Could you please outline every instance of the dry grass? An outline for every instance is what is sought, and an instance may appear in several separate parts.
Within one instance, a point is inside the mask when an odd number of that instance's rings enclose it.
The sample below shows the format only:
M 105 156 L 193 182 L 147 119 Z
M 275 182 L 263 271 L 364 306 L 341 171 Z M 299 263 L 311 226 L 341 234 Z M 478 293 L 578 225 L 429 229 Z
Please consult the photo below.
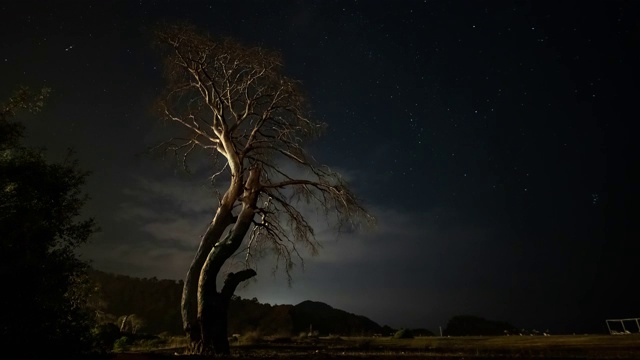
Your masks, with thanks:
M 370 349 L 404 351 L 421 351 L 427 353 L 460 353 L 481 356 L 493 355 L 500 356 L 566 357 L 605 358 L 640 358 L 640 335 L 613 336 L 609 335 L 557 335 L 553 336 L 506 336 L 484 337 L 426 337 L 410 339 L 378 338 L 348 338 L 356 343 L 365 339 L 370 339 Z
M 145 340 L 137 341 L 132 344 L 128 347 L 128 351 L 133 352 L 146 352 L 170 350 L 181 349 L 185 348 L 188 344 L 188 339 L 184 336 L 164 336 L 159 339 L 155 340 Z
M 358 359 L 391 359 L 400 358 L 404 360 L 423 359 L 473 359 L 477 360 L 488 359 L 583 359 L 640 359 L 640 335 L 613 336 L 607 335 L 557 335 L 548 337 L 540 336 L 453 337 L 425 337 L 410 339 L 404 339 L 361 337 L 328 337 L 301 341 L 295 336 L 288 343 L 270 342 L 267 337 L 256 343 L 240 343 L 232 347 L 232 358 L 255 359 L 339 359 L 343 360 Z M 181 353 L 180 348 L 169 351 L 158 349 L 145 353 L 166 354 Z

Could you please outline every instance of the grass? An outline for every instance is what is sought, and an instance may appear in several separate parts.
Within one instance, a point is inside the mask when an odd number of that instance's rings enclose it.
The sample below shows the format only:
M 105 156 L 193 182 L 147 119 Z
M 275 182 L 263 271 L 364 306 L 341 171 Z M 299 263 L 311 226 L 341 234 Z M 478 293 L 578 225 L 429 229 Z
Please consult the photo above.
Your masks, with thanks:
M 136 341 L 128 347 L 127 351 L 134 352 L 152 352 L 174 350 L 180 350 L 185 348 L 188 344 L 187 338 L 184 336 L 166 336 L 159 339 L 149 340 L 142 340 Z
M 530 356 L 577 356 L 584 357 L 599 356 L 633 358 L 640 358 L 640 335 L 615 336 L 607 335 L 556 335 L 554 336 L 506 336 L 484 337 L 425 337 L 410 339 L 378 338 L 371 338 L 370 348 L 374 348 L 400 351 L 405 350 L 441 353 L 460 353 L 476 355 L 513 355 L 518 354 Z
M 609 335 L 556 335 L 554 336 L 506 336 L 484 337 L 421 337 L 410 339 L 395 339 L 391 337 L 323 337 L 310 339 L 292 338 L 290 342 L 271 341 L 267 336 L 257 343 L 231 345 L 234 356 L 247 359 L 256 358 L 283 358 L 294 359 L 306 357 L 328 359 L 360 359 L 364 358 L 381 359 L 403 358 L 408 359 L 512 359 L 640 359 L 640 335 L 613 336 Z M 138 353 L 145 352 L 181 353 L 181 349 L 185 344 L 184 338 L 171 338 L 156 350 L 147 346 L 132 345 L 131 350 Z

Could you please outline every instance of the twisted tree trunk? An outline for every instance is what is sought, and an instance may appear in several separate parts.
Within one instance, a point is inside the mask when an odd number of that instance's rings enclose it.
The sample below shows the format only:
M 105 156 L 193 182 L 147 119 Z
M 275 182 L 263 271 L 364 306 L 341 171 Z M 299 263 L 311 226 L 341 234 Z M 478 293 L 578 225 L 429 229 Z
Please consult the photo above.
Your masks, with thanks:
M 201 341 L 200 327 L 197 321 L 197 302 L 198 284 L 201 272 L 208 255 L 216 242 L 220 239 L 225 229 L 232 224 L 233 220 L 231 213 L 231 207 L 226 205 L 223 201 L 216 214 L 212 222 L 207 229 L 204 235 L 197 252 L 189 268 L 183 287 L 181 306 L 183 323 L 183 328 L 190 340 L 190 353 L 196 353 L 200 352 L 194 347 Z
M 189 339 L 189 347 L 188 352 L 194 354 L 199 354 L 202 350 L 202 343 L 201 326 L 198 317 L 198 310 L 200 298 L 200 285 L 203 271 L 205 264 L 211 256 L 214 251 L 218 252 L 215 247 L 221 247 L 224 240 L 221 241 L 224 232 L 235 220 L 232 214 L 233 205 L 237 199 L 242 193 L 242 181 L 235 175 L 230 185 L 220 203 L 215 216 L 202 238 L 200 245 L 187 273 L 183 288 L 181 303 L 181 307 L 183 324 L 183 328 Z M 213 283 L 212 288 L 215 293 L 216 290 L 215 281 L 217 274 L 217 270 L 213 277 Z M 227 259 L 225 257 L 220 265 Z
M 238 272 L 228 274 L 223 287 L 219 293 L 213 293 L 209 295 L 209 301 L 204 302 L 199 321 L 200 320 L 202 336 L 202 354 L 229 355 L 230 349 L 228 339 L 228 309 L 230 300 L 237 286 L 242 282 L 257 275 L 253 269 L 247 269 Z
M 260 189 L 259 183 L 260 173 L 260 168 L 254 168 L 249 171 L 242 196 L 242 209 L 233 226 L 223 240 L 217 242 L 208 255 L 200 273 L 197 302 L 198 308 L 198 323 L 200 327 L 200 341 L 198 347 L 198 354 L 205 354 L 228 355 L 230 351 L 227 336 L 228 304 L 238 284 L 256 275 L 255 271 L 250 269 L 228 274 L 221 291 L 217 292 L 216 279 L 218 274 L 223 265 L 238 249 L 242 243 L 245 236 L 253 223 L 256 209 L 256 204 Z

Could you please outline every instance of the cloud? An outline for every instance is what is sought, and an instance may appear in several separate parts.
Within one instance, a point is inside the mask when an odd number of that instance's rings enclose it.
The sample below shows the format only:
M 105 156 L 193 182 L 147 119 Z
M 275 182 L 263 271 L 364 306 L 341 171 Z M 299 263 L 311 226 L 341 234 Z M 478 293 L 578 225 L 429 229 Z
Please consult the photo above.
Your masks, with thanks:
M 116 218 L 128 226 L 134 228 L 134 232 L 148 235 L 147 239 L 161 246 L 196 249 L 201 236 L 213 217 L 217 200 L 213 195 L 213 188 L 189 177 L 169 177 L 149 179 L 138 177 L 135 185 L 122 190 L 128 199 L 121 203 Z M 426 214 L 402 212 L 394 209 L 372 206 L 371 213 L 379 220 L 376 228 L 353 232 L 338 233 L 334 217 L 330 215 L 328 219 L 315 204 L 309 204 L 303 201 L 296 204 L 299 210 L 313 227 L 320 247 L 320 256 L 312 258 L 302 245 L 299 250 L 308 263 L 354 263 L 382 261 L 394 258 L 405 258 L 416 254 L 407 254 L 405 249 L 410 245 L 426 241 L 436 233 L 435 224 L 429 225 L 430 219 L 435 216 L 433 212 Z M 310 174 L 303 168 L 284 164 L 281 168 L 295 178 L 307 178 Z M 262 268 L 274 268 L 274 257 L 267 251 L 267 256 L 257 264 Z M 349 181 L 358 175 L 339 170 Z
M 500 261 L 497 248 L 484 245 L 490 235 L 480 227 L 471 226 L 469 219 L 460 217 L 459 213 L 443 208 L 431 208 L 427 211 L 412 211 L 371 204 L 370 211 L 378 220 L 376 228 L 353 232 L 337 233 L 331 218 L 327 219 L 312 205 L 300 202 L 299 209 L 313 226 L 321 248 L 318 257 L 311 257 L 308 252 L 302 251 L 305 261 L 304 272 L 299 263 L 293 270 L 293 287 L 289 287 L 281 270 L 272 276 L 276 258 L 269 251 L 257 264 L 258 276 L 237 291 L 243 297 L 258 297 L 261 301 L 273 303 L 295 303 L 308 299 L 323 301 L 345 310 L 368 315 L 381 322 L 392 322 L 390 313 L 406 312 L 408 319 L 412 311 L 420 311 L 424 319 L 416 319 L 416 326 L 430 317 L 438 319 L 445 316 L 429 312 L 424 309 L 437 308 L 455 312 L 461 309 L 472 312 L 499 298 L 500 294 L 491 293 L 496 281 L 492 276 L 499 278 L 507 275 L 490 273 L 482 267 L 481 260 L 489 258 Z M 217 201 L 204 176 L 200 182 L 192 178 L 170 177 L 138 178 L 136 183 L 122 191 L 125 198 L 120 204 L 115 217 L 120 227 L 109 235 L 117 238 L 92 248 L 87 254 L 99 268 L 108 271 L 146 277 L 156 276 L 160 278 L 183 279 L 192 260 L 202 234 L 213 217 Z M 466 292 L 480 289 L 488 294 L 484 302 L 477 302 L 473 308 L 462 308 Z M 420 308 L 413 307 L 393 308 L 391 304 L 401 303 L 406 296 L 420 300 Z M 286 168 L 295 176 L 305 176 L 295 168 Z M 382 301 L 375 304 L 366 301 L 374 296 Z M 348 174 L 348 178 L 357 178 L 358 174 Z M 239 267 L 237 261 L 243 260 L 243 256 L 233 259 Z M 235 269 L 231 266 L 224 271 Z M 399 326 L 410 324 L 390 324 Z
M 217 204 L 215 188 L 209 185 L 206 181 L 199 181 L 189 178 L 174 178 L 150 179 L 139 177 L 136 180 L 136 186 L 123 189 L 123 193 L 131 198 L 133 202 L 144 204 L 155 208 L 159 205 L 170 208 L 175 212 L 186 213 L 213 212 Z
M 159 218 L 160 214 L 152 208 L 131 202 L 124 202 L 119 205 L 119 211 L 116 215 L 117 219 L 127 221 L 131 220 L 136 221 Z
M 166 221 L 156 221 L 147 223 L 141 227 L 142 230 L 149 233 L 157 239 L 162 240 L 177 240 L 186 244 L 197 244 L 199 239 L 206 229 L 208 222 L 206 218 L 200 217 L 196 219 L 186 217 L 184 218 L 179 218 Z
M 403 288 L 412 288 L 416 282 L 434 284 L 438 289 L 434 299 L 424 294 L 424 290 L 415 290 L 413 296 L 435 304 L 438 299 L 452 299 L 453 286 L 462 280 L 451 275 L 441 276 L 447 269 L 468 268 L 467 264 L 475 255 L 462 253 L 453 262 L 443 263 L 446 253 L 458 251 L 471 242 L 478 241 L 478 230 L 466 226 L 460 231 L 458 214 L 444 209 L 430 209 L 427 213 L 372 205 L 369 210 L 378 220 L 376 228 L 337 233 L 332 218 L 326 219 L 314 205 L 301 202 L 297 207 L 312 225 L 321 247 L 318 257 L 311 257 L 307 251 L 301 251 L 305 261 L 305 270 L 298 264 L 293 272 L 294 288 L 289 288 L 281 270 L 272 278 L 276 258 L 269 252 L 256 264 L 259 276 L 238 292 L 243 296 L 257 295 L 263 301 L 282 303 L 308 299 L 324 301 L 334 305 L 355 308 L 354 295 L 385 297 L 392 303 L 395 296 L 409 296 L 404 289 L 402 294 L 393 294 Z M 189 267 L 202 234 L 213 217 L 217 201 L 205 177 L 201 181 L 185 177 L 158 177 L 154 178 L 140 178 L 122 192 L 126 198 L 120 205 L 116 217 L 122 226 L 119 239 L 93 252 L 93 259 L 107 271 L 124 272 L 138 276 L 154 276 L 181 280 Z M 282 167 L 297 178 L 307 176 L 302 168 Z M 373 313 L 383 313 L 388 309 L 371 306 L 362 309 Z M 349 180 L 358 181 L 358 173 L 346 173 Z M 233 259 L 240 266 L 237 262 L 243 260 L 243 256 Z M 444 283 L 444 277 L 453 284 Z M 405 274 L 417 274 L 413 278 Z M 226 271 L 235 269 L 231 265 Z
M 121 274 L 140 277 L 157 277 L 163 279 L 183 279 L 194 255 L 194 249 L 186 249 L 167 243 L 163 244 L 137 237 L 136 241 L 131 241 L 114 246 L 106 243 L 96 243 L 84 251 L 83 257 L 90 259 L 93 266 L 101 270 Z

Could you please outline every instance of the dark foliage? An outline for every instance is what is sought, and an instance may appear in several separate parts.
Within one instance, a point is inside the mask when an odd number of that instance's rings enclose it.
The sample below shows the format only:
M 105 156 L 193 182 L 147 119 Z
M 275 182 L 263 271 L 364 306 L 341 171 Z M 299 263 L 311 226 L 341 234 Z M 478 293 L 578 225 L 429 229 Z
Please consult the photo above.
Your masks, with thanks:
M 87 241 L 96 228 L 92 219 L 78 220 L 82 208 L 87 198 L 81 190 L 88 173 L 80 170 L 76 161 L 69 159 L 62 163 L 49 163 L 42 152 L 22 146 L 23 125 L 11 121 L 17 110 L 26 109 L 35 112 L 39 110 L 48 91 L 33 95 L 28 89 L 20 89 L 0 110 L 0 240 L 0 275 L 4 280 L 3 288 L 7 289 L 0 298 L 0 340 L 4 343 L 3 351 L 26 354 L 44 351 L 50 354 L 79 353 L 90 351 L 92 344 L 91 333 L 92 315 L 87 306 L 88 284 L 86 273 L 87 265 L 76 257 L 75 249 Z
M 96 326 L 93 330 L 93 337 L 95 342 L 94 344 L 95 348 L 103 352 L 109 351 L 113 348 L 115 341 L 121 337 L 121 333 L 119 329 L 115 324 L 111 323 L 104 323 Z
M 293 329 L 292 314 L 293 306 L 289 305 L 274 305 L 259 303 L 256 298 L 250 300 L 234 296 L 229 306 L 229 334 L 244 334 L 255 331 L 263 335 L 293 335 Z
M 413 332 L 409 329 L 400 329 L 395 333 L 393 337 L 396 339 L 410 339 L 414 338 L 414 336 Z
M 370 335 L 390 332 L 390 328 L 386 330 L 366 317 L 352 314 L 319 302 L 306 301 L 296 305 L 273 305 L 260 303 L 257 299 L 243 299 L 234 295 L 229 306 L 229 334 L 245 334 L 251 332 L 257 332 L 264 336 L 275 335 L 296 335 L 302 332 L 308 332 L 311 327 L 321 335 Z M 145 326 L 141 331 L 153 334 L 165 332 L 177 335 L 182 333 L 179 309 L 182 286 L 181 281 L 138 278 L 107 273 L 93 270 L 90 274 L 97 287 L 102 306 L 101 310 L 112 319 L 127 315 L 135 314 L 144 320 Z
M 180 300 L 183 285 L 181 281 L 165 280 L 159 280 L 155 278 L 138 278 L 122 275 L 118 275 L 92 270 L 90 276 L 97 289 L 97 294 L 100 299 L 100 309 L 103 313 L 112 315 L 112 322 L 119 317 L 134 314 L 144 320 L 144 325 L 139 331 L 155 334 L 166 332 L 174 335 L 183 334 L 180 311 Z

